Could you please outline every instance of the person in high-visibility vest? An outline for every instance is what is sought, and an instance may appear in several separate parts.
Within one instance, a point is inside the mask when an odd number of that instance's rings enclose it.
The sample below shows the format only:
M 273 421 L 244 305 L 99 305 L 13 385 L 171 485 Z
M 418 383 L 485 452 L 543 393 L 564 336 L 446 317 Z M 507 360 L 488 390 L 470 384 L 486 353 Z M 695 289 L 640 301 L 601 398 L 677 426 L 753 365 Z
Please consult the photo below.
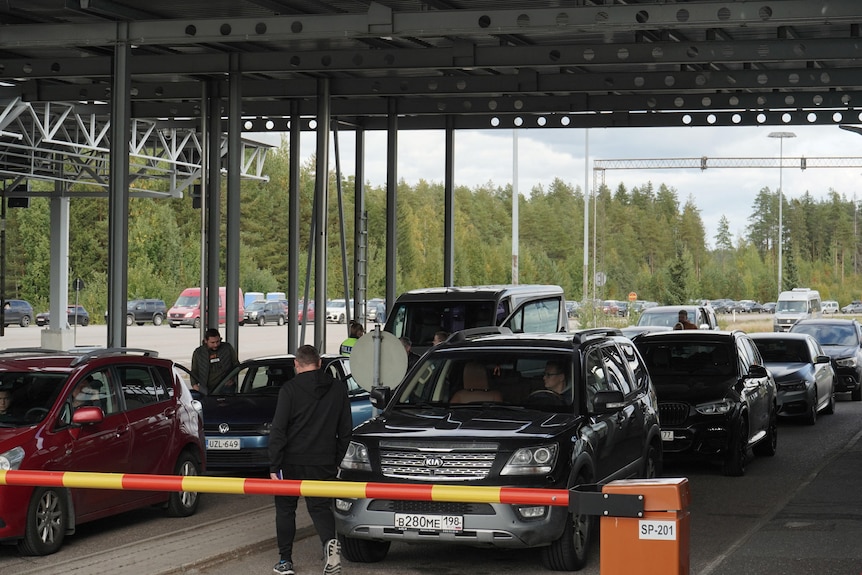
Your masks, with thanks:
M 339 354 L 348 356 L 351 354 L 353 347 L 357 341 L 365 332 L 364 327 L 358 321 L 351 321 L 349 328 L 349 337 L 342 342 L 339 349 Z

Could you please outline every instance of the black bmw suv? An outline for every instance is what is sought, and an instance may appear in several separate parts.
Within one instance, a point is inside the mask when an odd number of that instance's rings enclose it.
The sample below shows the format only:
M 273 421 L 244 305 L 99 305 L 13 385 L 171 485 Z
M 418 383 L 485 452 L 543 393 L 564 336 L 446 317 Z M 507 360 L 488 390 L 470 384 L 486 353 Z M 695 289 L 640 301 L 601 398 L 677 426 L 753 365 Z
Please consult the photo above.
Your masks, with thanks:
M 512 334 L 507 328 L 487 328 L 499 334 L 468 338 L 461 332 L 426 353 L 394 391 L 383 387 L 372 390 L 372 402 L 384 410 L 379 416 L 357 427 L 340 469 L 340 478 L 347 481 L 452 485 L 504 486 L 561 489 L 624 478 L 653 477 L 660 473 L 662 452 L 656 399 L 646 367 L 634 345 L 617 330 L 589 330 L 565 334 Z M 336 522 L 344 556 L 351 561 L 368 562 L 383 560 L 392 541 L 452 542 L 513 548 L 540 547 L 544 566 L 553 570 L 574 571 L 584 567 L 594 528 L 594 518 L 570 513 L 566 507 L 486 503 L 419 502 L 380 498 L 364 499 L 336 498 Z
M 760 352 L 750 337 L 740 331 L 679 330 L 647 333 L 637 336 L 634 340 L 646 363 L 658 396 L 664 453 L 667 458 L 691 458 L 714 459 L 721 461 L 725 475 L 739 476 L 744 474 L 749 449 L 760 455 L 774 456 L 777 445 L 777 388 L 773 377 L 764 365 Z

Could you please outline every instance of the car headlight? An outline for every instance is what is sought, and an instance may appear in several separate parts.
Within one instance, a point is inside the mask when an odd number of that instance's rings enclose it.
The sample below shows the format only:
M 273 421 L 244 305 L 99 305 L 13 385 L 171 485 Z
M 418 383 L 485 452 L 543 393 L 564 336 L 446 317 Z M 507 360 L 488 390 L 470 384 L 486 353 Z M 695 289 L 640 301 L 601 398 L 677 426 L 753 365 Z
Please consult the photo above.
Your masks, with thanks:
M 733 410 L 735 403 L 731 400 L 726 398 L 719 401 L 703 403 L 695 406 L 696 411 L 705 415 L 721 415 L 726 414 Z
M 554 466 L 557 458 L 558 448 L 556 444 L 552 444 L 518 449 L 510 458 L 502 470 L 500 475 L 526 475 L 545 474 L 550 473 Z
M 855 368 L 857 365 L 857 361 L 856 357 L 850 357 L 846 358 L 843 358 L 835 360 L 836 365 L 840 367 L 846 367 Z
M 784 391 L 800 391 L 806 389 L 808 383 L 804 380 L 792 380 L 794 381 L 781 382 L 777 382 L 777 387 Z
M 25 453 L 24 449 L 22 447 L 18 446 L 4 453 L 0 454 L 0 470 L 14 470 L 18 469 L 24 457 Z
M 349 469 L 367 471 L 371 471 L 371 465 L 367 447 L 360 443 L 351 441 L 344 457 L 341 463 L 341 467 L 345 469 Z

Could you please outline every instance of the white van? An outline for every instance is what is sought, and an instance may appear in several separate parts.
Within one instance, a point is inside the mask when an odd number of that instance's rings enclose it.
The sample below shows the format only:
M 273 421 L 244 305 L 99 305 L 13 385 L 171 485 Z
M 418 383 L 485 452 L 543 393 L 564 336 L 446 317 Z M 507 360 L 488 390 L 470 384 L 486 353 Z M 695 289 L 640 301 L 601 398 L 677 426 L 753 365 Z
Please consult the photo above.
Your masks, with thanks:
M 781 292 L 776 305 L 773 328 L 775 332 L 787 332 L 798 320 L 821 317 L 822 309 L 819 291 L 803 288 L 794 288 L 793 290 Z
M 821 306 L 823 314 L 835 314 L 840 312 L 839 303 L 834 300 L 823 300 Z

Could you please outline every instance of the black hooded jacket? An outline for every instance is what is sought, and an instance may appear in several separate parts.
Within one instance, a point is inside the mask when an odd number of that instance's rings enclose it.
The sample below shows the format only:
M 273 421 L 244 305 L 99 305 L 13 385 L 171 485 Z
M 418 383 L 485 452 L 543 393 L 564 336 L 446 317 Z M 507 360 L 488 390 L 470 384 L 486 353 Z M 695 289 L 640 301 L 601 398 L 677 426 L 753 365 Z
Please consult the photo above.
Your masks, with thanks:
M 300 373 L 283 385 L 279 393 L 269 441 L 270 470 L 275 473 L 287 465 L 325 466 L 339 465 L 346 452 L 351 437 L 352 425 L 350 403 L 346 384 L 321 370 Z

